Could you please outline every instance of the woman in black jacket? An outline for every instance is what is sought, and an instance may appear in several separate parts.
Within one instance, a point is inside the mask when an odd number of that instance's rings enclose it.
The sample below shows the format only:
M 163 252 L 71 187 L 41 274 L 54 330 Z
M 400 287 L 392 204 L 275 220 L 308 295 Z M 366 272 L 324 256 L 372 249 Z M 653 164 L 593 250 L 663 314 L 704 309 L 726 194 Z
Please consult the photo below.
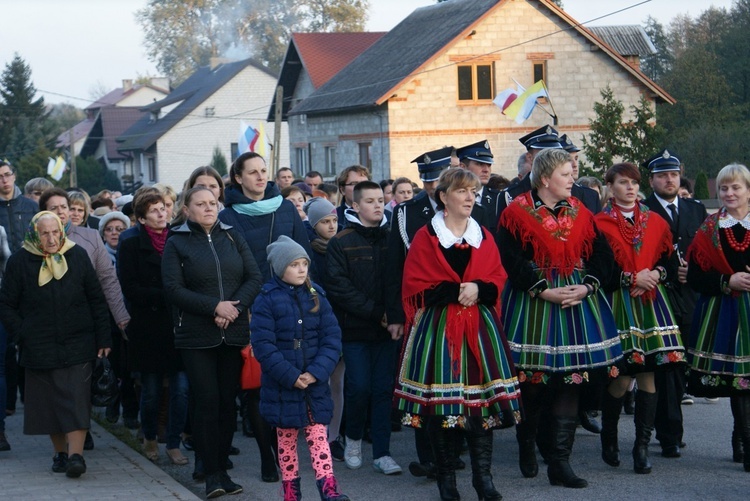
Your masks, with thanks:
M 123 293 L 128 303 L 131 319 L 126 330 L 129 339 L 128 356 L 131 371 L 139 373 L 142 388 L 140 405 L 142 426 L 144 437 L 143 449 L 147 458 L 155 462 L 159 457 L 157 437 L 158 418 L 164 379 L 168 377 L 169 391 L 169 411 L 166 449 L 172 464 L 185 465 L 189 461 L 180 451 L 180 435 L 187 419 L 188 399 L 188 380 L 179 354 L 175 348 L 171 312 L 162 282 L 162 256 L 168 232 L 167 223 L 167 213 L 162 194 L 150 193 L 139 197 L 134 207 L 136 217 L 140 224 L 137 237 L 125 240 L 120 244 L 117 263 Z
M 174 313 L 175 346 L 181 352 L 195 402 L 195 418 L 193 424 L 193 435 L 197 452 L 204 462 L 207 497 L 239 493 L 243 488 L 231 481 L 224 468 L 227 460 L 235 425 L 235 399 L 242 364 L 241 349 L 249 343 L 249 307 L 259 292 L 261 284 L 261 275 L 248 245 L 239 233 L 218 221 L 217 199 L 209 189 L 197 186 L 186 193 L 183 208 L 188 218 L 187 222 L 173 230 L 173 235 L 167 242 L 163 259 L 162 276 Z
M 68 477 L 78 477 L 87 470 L 82 454 L 85 436 L 90 424 L 92 363 L 96 357 L 108 356 L 111 345 L 107 303 L 87 252 L 67 238 L 59 218 L 51 212 L 43 211 L 33 216 L 22 248 L 9 258 L 0 293 L 0 320 L 7 329 L 11 340 L 21 348 L 20 365 L 26 368 L 26 391 L 23 433 L 33 435 L 49 434 L 55 450 L 52 469 L 56 472 L 65 472 Z

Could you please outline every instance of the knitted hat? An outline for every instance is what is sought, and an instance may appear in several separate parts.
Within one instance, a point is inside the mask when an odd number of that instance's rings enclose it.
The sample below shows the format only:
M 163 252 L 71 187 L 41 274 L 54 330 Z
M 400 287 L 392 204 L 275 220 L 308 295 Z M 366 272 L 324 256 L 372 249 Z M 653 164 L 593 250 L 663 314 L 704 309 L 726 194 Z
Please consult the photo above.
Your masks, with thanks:
M 267 246 L 267 259 L 273 270 L 275 275 L 279 277 L 283 277 L 287 266 L 297 259 L 304 258 L 310 261 L 309 257 L 304 248 L 296 242 L 287 236 L 283 235 L 274 242 Z
M 130 218 L 121 212 L 117 211 L 113 211 L 107 213 L 102 216 L 100 220 L 98 229 L 101 237 L 104 238 L 104 230 L 108 223 L 115 219 L 120 220 L 124 225 L 126 229 L 131 227 L 131 223 Z
M 337 215 L 335 206 L 324 198 L 318 197 L 314 197 L 304 204 L 304 209 L 307 214 L 310 225 L 314 229 L 320 220 L 330 215 Z

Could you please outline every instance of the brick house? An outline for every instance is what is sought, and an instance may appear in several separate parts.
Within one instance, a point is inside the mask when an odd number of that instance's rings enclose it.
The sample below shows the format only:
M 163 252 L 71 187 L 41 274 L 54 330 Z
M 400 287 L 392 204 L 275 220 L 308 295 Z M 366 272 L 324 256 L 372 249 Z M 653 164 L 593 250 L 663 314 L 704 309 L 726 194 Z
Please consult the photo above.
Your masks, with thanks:
M 237 145 L 241 120 L 252 126 L 265 120 L 269 101 L 275 94 L 277 75 L 255 60 L 229 61 L 213 58 L 211 65 L 200 68 L 165 98 L 141 108 L 144 113 L 140 119 L 118 137 L 118 151 L 128 157 L 129 169 L 134 181 L 148 185 L 159 182 L 172 186 L 177 192 L 181 191 L 184 182 L 196 167 L 210 164 L 214 150 L 217 146 L 230 164 L 237 155 Z M 282 147 L 280 154 L 281 165 L 288 165 L 288 148 Z M 289 144 L 286 124 L 282 124 L 281 145 Z M 271 142 L 274 136 L 273 123 L 266 125 L 266 134 Z
M 654 107 L 657 102 L 674 103 L 674 99 L 640 71 L 637 63 L 638 51 L 625 57 L 599 36 L 582 26 L 549 0 L 453 0 L 419 8 L 308 96 L 296 95 L 284 117 L 289 121 L 293 168 L 303 173 L 307 165 L 316 170 L 325 170 L 327 151 L 335 147 L 337 171 L 356 162 L 370 167 L 374 180 L 404 175 L 416 180 L 416 166 L 409 161 L 425 151 L 448 145 L 460 146 L 488 138 L 495 155 L 495 172 L 511 177 L 516 174 L 516 160 L 523 149 L 516 139 L 546 123 L 553 120 L 538 107 L 522 126 L 502 115 L 491 100 L 503 89 L 514 86 L 513 79 L 527 87 L 542 77 L 547 85 L 558 120 L 557 129 L 580 144 L 582 135 L 588 132 L 594 104 L 600 97 L 600 90 L 609 85 L 628 111 L 644 94 Z M 308 157 L 300 161 L 294 151 L 307 151 Z M 623 40 L 615 33 L 609 41 Z

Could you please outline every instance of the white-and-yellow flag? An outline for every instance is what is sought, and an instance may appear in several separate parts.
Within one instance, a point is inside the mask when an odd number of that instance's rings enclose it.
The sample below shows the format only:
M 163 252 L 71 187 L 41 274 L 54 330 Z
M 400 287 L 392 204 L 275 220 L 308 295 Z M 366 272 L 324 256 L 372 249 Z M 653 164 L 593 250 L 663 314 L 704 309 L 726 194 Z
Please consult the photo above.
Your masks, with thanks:
M 62 156 L 58 156 L 56 159 L 50 158 L 48 163 L 47 170 L 47 174 L 52 178 L 57 181 L 61 179 L 65 171 L 67 164 Z

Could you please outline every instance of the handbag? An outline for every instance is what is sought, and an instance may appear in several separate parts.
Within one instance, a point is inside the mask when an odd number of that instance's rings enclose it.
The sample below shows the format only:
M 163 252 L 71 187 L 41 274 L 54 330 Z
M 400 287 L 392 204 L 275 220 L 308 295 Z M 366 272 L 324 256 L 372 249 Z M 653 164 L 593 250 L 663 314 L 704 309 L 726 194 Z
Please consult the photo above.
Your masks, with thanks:
M 105 407 L 115 402 L 119 394 L 119 390 L 118 381 L 110 362 L 107 357 L 96 358 L 96 363 L 92 373 L 91 402 L 93 406 L 100 407 Z
M 261 388 L 261 368 L 259 363 L 253 353 L 252 348 L 249 344 L 241 350 L 243 359 L 243 363 L 240 380 L 241 389 L 245 390 Z

